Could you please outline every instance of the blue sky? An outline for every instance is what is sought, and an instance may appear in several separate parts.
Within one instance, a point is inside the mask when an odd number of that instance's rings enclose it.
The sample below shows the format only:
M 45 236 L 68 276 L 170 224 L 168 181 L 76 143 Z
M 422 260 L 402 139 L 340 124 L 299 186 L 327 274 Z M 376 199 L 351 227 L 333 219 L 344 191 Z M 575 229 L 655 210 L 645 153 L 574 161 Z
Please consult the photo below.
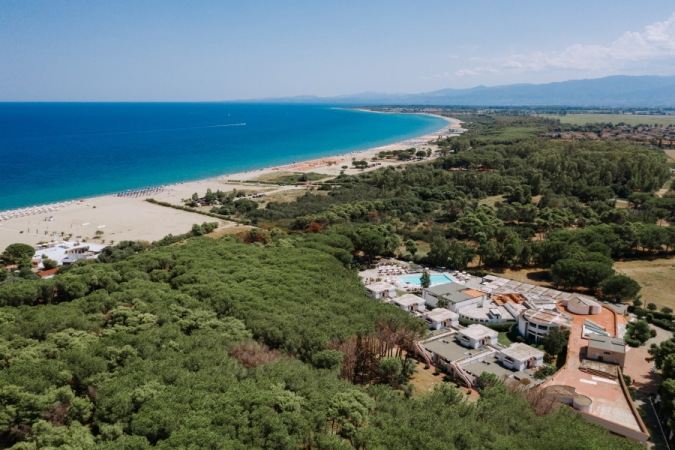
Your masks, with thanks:
M 105 2 L 2 0 L 0 4 L 0 101 L 206 101 L 300 95 L 339 95 L 366 91 L 415 93 L 440 89 L 516 83 L 539 83 L 622 74 L 675 75 L 675 2 L 655 0 L 629 1 L 477 1 L 351 1 L 329 2 L 307 1 L 109 1 Z

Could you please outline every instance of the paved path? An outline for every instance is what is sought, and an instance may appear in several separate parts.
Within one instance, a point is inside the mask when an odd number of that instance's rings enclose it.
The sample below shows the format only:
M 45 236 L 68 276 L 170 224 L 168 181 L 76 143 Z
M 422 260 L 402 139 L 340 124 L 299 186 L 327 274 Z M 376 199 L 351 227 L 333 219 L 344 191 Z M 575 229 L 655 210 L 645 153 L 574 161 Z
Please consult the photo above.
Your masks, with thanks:
M 587 350 L 588 340 L 583 338 L 582 333 L 583 324 L 587 318 L 604 327 L 609 334 L 615 335 L 616 331 L 614 314 L 607 308 L 603 306 L 601 314 L 591 315 L 579 315 L 572 313 L 559 303 L 558 308 L 572 317 L 572 328 L 569 339 L 567 359 L 564 368 L 544 383 L 543 387 L 561 385 L 573 387 L 577 394 L 583 395 L 592 399 L 592 408 L 590 414 L 638 432 L 642 431 L 640 426 L 626 397 L 618 382 L 586 373 L 579 369 L 582 360 Z M 624 321 L 623 317 L 618 316 L 617 320 Z
M 639 390 L 649 393 L 656 393 L 661 382 L 661 378 L 657 373 L 652 370 L 653 363 L 645 360 L 650 356 L 648 350 L 652 343 L 658 344 L 672 337 L 673 333 L 657 327 L 651 326 L 657 333 L 656 337 L 650 339 L 642 346 L 635 348 L 630 347 L 626 355 L 624 373 L 632 378 L 632 386 Z

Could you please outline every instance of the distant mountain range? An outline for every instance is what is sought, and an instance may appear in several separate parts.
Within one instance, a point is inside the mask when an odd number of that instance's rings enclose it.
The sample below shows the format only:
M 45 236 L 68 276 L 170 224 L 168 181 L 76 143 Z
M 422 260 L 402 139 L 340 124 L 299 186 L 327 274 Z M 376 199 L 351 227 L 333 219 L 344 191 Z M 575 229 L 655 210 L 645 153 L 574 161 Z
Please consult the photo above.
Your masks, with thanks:
M 570 106 L 593 107 L 675 107 L 675 76 L 664 77 L 658 76 L 612 76 L 596 79 L 575 80 L 542 84 L 516 84 L 490 87 L 482 86 L 465 89 L 445 89 L 419 94 L 393 94 L 369 92 L 333 97 L 304 96 L 247 100 L 252 102 L 287 103 L 318 103 L 348 105 L 438 105 L 471 106 Z

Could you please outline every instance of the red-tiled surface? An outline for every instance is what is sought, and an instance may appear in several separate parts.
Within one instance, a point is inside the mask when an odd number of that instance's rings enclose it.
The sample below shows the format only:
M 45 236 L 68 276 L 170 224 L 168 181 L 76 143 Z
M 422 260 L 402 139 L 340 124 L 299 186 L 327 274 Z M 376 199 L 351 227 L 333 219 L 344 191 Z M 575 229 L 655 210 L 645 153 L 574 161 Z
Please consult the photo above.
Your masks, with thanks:
M 545 387 L 552 385 L 562 385 L 574 387 L 577 394 L 585 395 L 593 400 L 591 414 L 633 430 L 642 431 L 638 422 L 632 411 L 629 401 L 624 394 L 618 382 L 588 374 L 579 370 L 581 359 L 581 355 L 586 353 L 588 341 L 582 337 L 582 328 L 586 318 L 606 328 L 608 333 L 615 335 L 616 331 L 615 320 L 625 324 L 623 317 L 617 316 L 605 307 L 602 308 L 602 313 L 594 315 L 579 315 L 571 313 L 560 303 L 558 308 L 573 318 L 572 328 L 569 341 L 567 360 L 565 367 L 543 385 Z
M 40 277 L 45 277 L 47 276 L 56 274 L 58 270 L 58 268 L 48 270 L 44 271 L 37 272 Z

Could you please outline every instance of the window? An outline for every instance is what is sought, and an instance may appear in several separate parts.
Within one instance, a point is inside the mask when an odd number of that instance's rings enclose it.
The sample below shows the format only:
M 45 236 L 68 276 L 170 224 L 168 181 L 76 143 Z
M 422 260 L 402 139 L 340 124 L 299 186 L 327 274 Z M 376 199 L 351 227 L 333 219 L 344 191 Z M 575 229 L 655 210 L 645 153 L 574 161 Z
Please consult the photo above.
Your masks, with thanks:
M 611 355 L 611 352 L 609 352 L 605 351 L 604 354 L 609 355 Z

